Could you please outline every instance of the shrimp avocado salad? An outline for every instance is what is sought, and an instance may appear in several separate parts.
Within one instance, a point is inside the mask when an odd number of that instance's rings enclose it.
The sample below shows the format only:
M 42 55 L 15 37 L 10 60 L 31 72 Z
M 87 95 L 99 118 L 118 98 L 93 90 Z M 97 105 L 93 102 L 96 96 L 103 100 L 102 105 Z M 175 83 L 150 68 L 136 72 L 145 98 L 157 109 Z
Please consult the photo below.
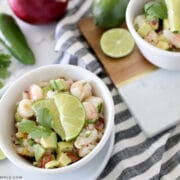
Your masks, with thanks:
M 134 26 L 139 35 L 146 41 L 154 46 L 164 50 L 179 52 L 180 50 L 180 15 L 179 11 L 180 7 L 180 4 L 178 0 L 152 0 L 154 1 L 150 1 L 145 4 L 143 10 L 143 14 L 138 15 L 134 20 Z
M 36 167 L 49 169 L 63 167 L 73 163 L 79 160 L 88 154 L 94 149 L 101 139 L 104 133 L 105 123 L 103 115 L 103 100 L 95 95 L 92 85 L 87 80 L 80 80 L 74 81 L 68 78 L 60 77 L 52 80 L 30 85 L 22 94 L 22 98 L 17 103 L 14 118 L 16 131 L 13 137 L 13 145 L 16 151 L 19 155 L 23 156 L 32 163 Z

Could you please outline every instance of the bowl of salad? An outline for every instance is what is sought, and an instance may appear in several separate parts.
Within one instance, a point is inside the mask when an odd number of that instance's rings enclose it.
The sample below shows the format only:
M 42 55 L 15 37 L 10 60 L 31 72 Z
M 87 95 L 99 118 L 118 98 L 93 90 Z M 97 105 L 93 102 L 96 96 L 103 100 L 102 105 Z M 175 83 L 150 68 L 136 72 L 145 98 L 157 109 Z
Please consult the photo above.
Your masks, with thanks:
M 180 70 L 180 20 L 179 22 L 180 17 L 179 8 L 180 8 L 180 4 L 178 1 L 168 0 L 139 0 L 138 3 L 134 0 L 130 0 L 127 8 L 126 15 L 126 20 L 128 28 L 136 42 L 136 43 L 144 57 L 149 61 L 158 67 L 163 68 L 169 70 Z
M 28 170 L 35 172 L 56 173 L 62 173 L 79 168 L 88 162 L 102 149 L 112 132 L 114 116 L 114 107 L 112 97 L 105 84 L 94 74 L 80 67 L 69 65 L 50 65 L 41 67 L 29 72 L 18 79 L 10 86 L 3 96 L 0 101 L 1 124 L 0 129 L 0 147 L 9 160 L 19 167 Z

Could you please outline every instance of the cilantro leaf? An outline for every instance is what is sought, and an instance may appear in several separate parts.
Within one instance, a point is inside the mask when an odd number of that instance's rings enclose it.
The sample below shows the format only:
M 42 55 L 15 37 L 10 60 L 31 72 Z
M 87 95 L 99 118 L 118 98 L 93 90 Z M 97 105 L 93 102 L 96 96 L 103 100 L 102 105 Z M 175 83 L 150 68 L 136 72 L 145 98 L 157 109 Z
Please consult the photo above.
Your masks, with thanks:
M 146 16 L 158 19 L 166 19 L 168 17 L 167 12 L 167 8 L 165 3 L 164 0 L 158 0 L 154 1 L 151 1 L 145 4 L 144 9 Z
M 49 135 L 53 132 L 52 131 L 51 129 L 40 126 L 37 126 L 30 134 L 29 132 L 29 137 L 34 139 L 37 138 L 46 137 L 51 136 Z
M 1 53 L 0 54 L 0 78 L 4 79 L 10 76 L 10 73 L 7 68 L 10 64 L 11 63 L 10 58 L 11 56 L 7 54 Z
M 1 81 L 0 84 L 0 89 L 3 88 L 4 85 Z
M 10 72 L 6 69 L 8 68 L 2 67 L 0 67 L 0 78 L 4 79 L 10 76 Z
M 18 124 L 18 131 L 21 132 L 30 133 L 34 131 L 36 127 L 36 123 L 34 121 L 30 120 L 23 120 L 19 123 Z
M 25 120 L 26 119 L 22 120 L 22 121 L 18 123 L 18 130 L 19 132 L 23 132 L 28 133 L 30 138 L 34 139 L 37 138 L 46 137 L 50 136 L 50 135 L 52 132 L 53 131 L 49 128 L 48 128 L 41 126 L 37 126 L 35 122 L 36 121 L 29 120 Z
M 37 118 L 37 122 L 41 125 L 45 127 L 50 128 L 52 127 L 52 118 L 51 114 L 50 114 L 48 109 L 46 108 L 39 108 L 36 113 Z
M 147 3 L 144 5 L 144 11 L 147 12 L 150 7 L 151 9 L 152 5 L 153 7 L 154 1 L 151 1 Z
M 2 54 L 4 53 L 0 54 L 0 67 L 2 67 L 6 68 L 10 65 L 11 61 L 10 60 L 11 56 L 7 54 Z

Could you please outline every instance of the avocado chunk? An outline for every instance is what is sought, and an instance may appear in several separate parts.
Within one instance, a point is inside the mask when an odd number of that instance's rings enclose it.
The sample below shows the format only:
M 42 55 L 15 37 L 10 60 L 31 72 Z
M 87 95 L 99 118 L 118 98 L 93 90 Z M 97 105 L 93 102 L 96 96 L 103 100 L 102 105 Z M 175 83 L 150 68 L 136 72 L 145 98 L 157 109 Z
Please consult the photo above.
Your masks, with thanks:
M 56 149 L 57 147 L 57 138 L 56 133 L 53 132 L 53 134 L 52 132 L 50 136 L 45 138 L 46 137 L 42 137 L 40 140 L 40 144 L 46 149 Z
M 58 153 L 59 151 L 63 152 L 67 152 L 72 151 L 73 147 L 73 143 L 71 142 L 59 142 L 58 145 Z
M 51 160 L 53 161 L 49 161 L 49 162 L 45 164 L 45 168 L 47 169 L 56 168 L 54 167 L 59 167 L 59 162 L 56 160 Z
M 53 89 L 57 91 L 62 91 L 67 89 L 67 85 L 65 83 L 63 79 L 58 79 L 54 80 L 51 80 L 50 83 Z
M 170 28 L 169 20 L 168 19 L 164 19 L 163 22 L 163 29 L 165 30 L 169 30 Z
M 167 38 L 162 34 L 161 33 L 158 37 L 158 41 L 163 41 L 168 42 Z
M 137 30 L 139 31 L 137 31 L 140 36 L 144 38 L 151 30 L 153 30 L 152 26 L 148 23 L 146 22 Z
M 37 145 L 34 145 L 35 151 L 35 160 L 38 161 L 39 161 L 44 154 L 45 153 L 45 149 L 39 144 L 35 144 Z
M 170 47 L 168 42 L 164 41 L 159 41 L 156 46 L 157 47 L 164 50 L 168 50 Z
M 57 160 L 59 163 L 60 167 L 62 167 L 66 166 L 71 163 L 72 163 L 72 160 L 68 157 L 66 153 L 62 152 L 58 152 L 57 159 Z
M 17 124 L 18 130 L 19 132 L 26 133 L 31 133 L 33 130 L 34 132 L 34 130 L 36 126 L 36 125 L 35 121 L 31 120 L 23 119 L 22 121 Z

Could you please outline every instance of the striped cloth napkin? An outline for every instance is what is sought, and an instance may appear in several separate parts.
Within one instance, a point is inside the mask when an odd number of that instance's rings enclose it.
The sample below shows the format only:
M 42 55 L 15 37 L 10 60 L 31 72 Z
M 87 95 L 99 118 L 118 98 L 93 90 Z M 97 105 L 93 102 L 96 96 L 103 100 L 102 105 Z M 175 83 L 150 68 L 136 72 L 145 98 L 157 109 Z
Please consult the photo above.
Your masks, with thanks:
M 60 55 L 56 63 L 71 64 L 84 67 L 91 71 L 101 78 L 106 84 L 112 94 L 115 106 L 115 142 L 112 154 L 106 167 L 98 178 L 99 179 L 116 180 L 114 179 L 123 180 L 127 180 L 131 179 L 136 180 L 143 180 L 148 179 L 155 180 L 159 179 L 168 180 L 180 179 L 180 155 L 180 127 L 179 125 L 168 130 L 152 138 L 147 138 L 143 133 L 128 109 L 117 90 L 108 76 L 81 35 L 78 29 L 77 24 L 78 20 L 82 18 L 90 15 L 92 0 L 70 0 L 67 14 L 58 24 L 56 30 L 56 43 L 55 50 L 59 52 Z

